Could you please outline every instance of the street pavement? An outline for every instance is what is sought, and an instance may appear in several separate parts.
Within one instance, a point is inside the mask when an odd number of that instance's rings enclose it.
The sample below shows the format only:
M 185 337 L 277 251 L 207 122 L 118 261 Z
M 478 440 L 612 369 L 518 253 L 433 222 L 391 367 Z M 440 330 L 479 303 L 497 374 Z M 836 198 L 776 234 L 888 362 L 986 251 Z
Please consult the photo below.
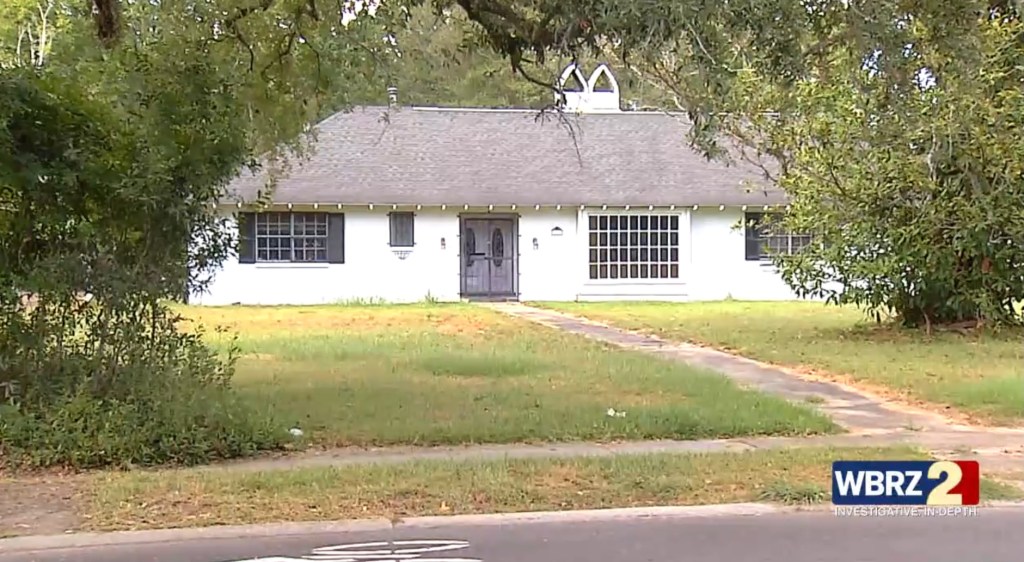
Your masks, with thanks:
M 974 517 L 892 516 L 840 517 L 829 511 L 695 517 L 659 516 L 610 520 L 597 517 L 580 520 L 544 519 L 497 524 L 461 524 L 433 526 L 398 526 L 391 529 L 232 538 L 179 538 L 157 542 L 0 554 L 0 562 L 234 562 L 238 561 L 281 562 L 319 561 L 332 562 L 689 562 L 902 562 L 907 560 L 1021 562 L 1024 548 L 1024 508 L 980 508 Z

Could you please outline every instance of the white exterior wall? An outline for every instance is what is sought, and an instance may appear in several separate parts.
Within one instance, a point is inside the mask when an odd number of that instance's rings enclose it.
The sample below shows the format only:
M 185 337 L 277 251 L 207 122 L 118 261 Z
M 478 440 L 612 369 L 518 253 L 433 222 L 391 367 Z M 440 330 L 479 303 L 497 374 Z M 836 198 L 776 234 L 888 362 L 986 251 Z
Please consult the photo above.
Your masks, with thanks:
M 345 264 L 239 263 L 236 257 L 229 258 L 217 275 L 207 294 L 193 296 L 189 302 L 206 305 L 241 304 L 275 305 L 280 304 L 322 304 L 348 302 L 360 300 L 384 300 L 390 302 L 415 302 L 430 297 L 443 301 L 457 301 L 459 297 L 459 225 L 456 213 L 437 209 L 416 211 L 414 230 L 415 245 L 410 255 L 402 261 L 394 254 L 389 244 L 390 235 L 388 209 L 345 209 Z M 445 238 L 445 248 L 441 249 L 441 238 Z
M 269 305 L 292 304 L 325 304 L 357 301 L 414 302 L 430 297 L 440 301 L 460 300 L 460 208 L 442 210 L 435 208 L 416 211 L 414 230 L 415 247 L 405 260 L 398 259 L 389 244 L 389 207 L 373 209 L 345 209 L 345 264 L 239 263 L 237 257 L 229 258 L 216 274 L 208 292 L 190 297 L 190 303 L 206 305 L 246 304 Z M 575 300 L 578 280 L 567 265 L 575 259 L 585 266 L 576 254 L 576 210 L 568 209 L 518 210 L 519 288 L 522 300 Z M 237 224 L 232 220 L 229 236 L 237 237 Z M 562 236 L 551 235 L 555 226 L 562 229 Z M 488 210 L 471 208 L 465 212 L 480 213 Z
M 586 271 L 586 253 L 578 250 L 581 240 L 585 242 L 585 233 L 581 236 L 577 229 L 577 212 L 575 207 L 564 207 L 559 210 L 547 209 L 519 211 L 519 252 L 520 256 L 519 271 L 519 281 L 520 301 L 572 301 L 576 299 L 580 280 L 580 271 Z M 557 227 L 563 231 L 559 237 L 551 233 Z M 538 246 L 532 245 L 535 238 Z
M 688 268 L 688 300 L 719 300 L 731 297 L 738 300 L 794 300 L 798 298 L 783 281 L 776 268 L 771 263 L 745 260 L 745 235 L 741 225 L 744 214 L 741 208 L 731 208 L 704 207 L 690 211 L 691 237 L 691 262 Z
M 591 214 L 649 214 L 649 210 L 594 210 L 567 207 L 518 210 L 519 294 L 522 301 L 660 300 L 665 301 L 718 300 L 729 297 L 742 300 L 785 300 L 797 298 L 770 264 L 745 260 L 744 232 L 736 227 L 744 215 L 739 208 L 655 209 L 656 214 L 677 214 L 680 218 L 680 279 L 621 280 L 617 279 L 590 280 L 588 265 L 588 219 Z M 460 212 L 481 213 L 487 209 L 433 208 L 415 211 L 415 245 L 407 259 L 398 259 L 389 244 L 389 208 L 345 208 L 345 264 L 240 264 L 234 256 L 217 272 L 208 293 L 192 296 L 189 302 L 205 305 L 248 304 L 322 304 L 360 301 L 417 302 L 429 297 L 442 301 L 460 300 Z M 238 236 L 233 221 L 230 236 Z M 552 233 L 557 226 L 563 233 L 559 236 Z M 506 208 L 500 214 L 513 212 Z

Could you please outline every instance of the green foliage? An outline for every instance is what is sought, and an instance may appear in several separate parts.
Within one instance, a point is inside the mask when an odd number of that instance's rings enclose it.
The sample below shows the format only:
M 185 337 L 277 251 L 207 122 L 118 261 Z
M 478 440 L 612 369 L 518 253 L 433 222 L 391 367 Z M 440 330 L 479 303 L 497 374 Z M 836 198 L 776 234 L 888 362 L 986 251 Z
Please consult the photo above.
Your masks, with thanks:
M 280 425 L 243 402 L 227 386 L 201 386 L 188 371 L 149 371 L 149 364 L 129 364 L 119 366 L 120 375 L 132 379 L 133 390 L 123 399 L 102 398 L 84 387 L 77 393 L 49 397 L 54 403 L 43 409 L 22 404 L 0 407 L 0 447 L 5 463 L 14 466 L 67 466 L 76 468 L 168 464 L 190 465 L 252 454 L 262 450 L 278 448 L 286 437 Z M 77 382 L 89 381 L 88 375 L 72 370 L 66 377 L 78 375 Z
M 552 95 L 550 91 L 520 79 L 512 74 L 511 69 L 501 55 L 474 45 L 471 24 L 461 11 L 446 10 L 437 14 L 427 6 L 416 6 L 410 9 L 409 21 L 394 29 L 395 55 L 379 72 L 379 78 L 361 85 L 353 84 L 343 92 L 349 102 L 370 105 L 387 104 L 387 86 L 397 87 L 400 105 L 494 107 L 542 107 L 551 103 Z
M 0 6 L 0 68 L 22 65 L 37 66 L 44 63 L 52 49 L 54 36 L 60 33 L 66 20 L 63 12 L 64 4 L 55 0 L 5 0 Z
M 778 117 L 755 119 L 760 148 L 779 154 L 785 166 L 777 181 L 791 197 L 792 208 L 783 225 L 792 230 L 816 234 L 819 241 L 797 256 L 778 258 L 784 278 L 802 294 L 824 297 L 835 303 L 854 303 L 881 313 L 894 314 L 906 325 L 915 327 L 975 320 L 1001 325 L 1021 323 L 1015 304 L 1024 296 L 1024 217 L 1017 208 L 1024 196 L 1024 146 L 1020 139 L 1024 99 L 1019 87 L 1024 50 L 1019 47 L 1022 25 L 1015 19 L 977 21 L 978 54 L 983 59 L 975 73 L 935 73 L 937 83 L 899 90 L 868 71 L 838 65 L 830 80 L 803 81 L 789 91 L 766 91 L 763 80 L 751 79 L 750 86 L 788 110 Z M 921 66 L 935 68 L 926 59 Z
M 0 76 L 0 124 L 0 236 L 5 242 L 0 249 L 0 379 L 10 402 L 0 422 L 0 455 L 7 463 L 88 467 L 109 464 L 192 463 L 247 453 L 281 443 L 269 419 L 245 409 L 229 391 L 234 358 L 218 358 L 195 334 L 181 333 L 161 299 L 179 296 L 184 286 L 199 286 L 200 280 L 187 275 L 221 259 L 230 250 L 221 237 L 206 237 L 206 244 L 186 245 L 192 235 L 215 231 L 219 221 L 206 210 L 245 149 L 236 135 L 208 135 L 203 140 L 187 134 L 157 141 L 107 107 L 87 98 L 77 84 L 33 70 L 15 70 Z M 175 111 L 231 132 L 235 112 L 216 113 L 217 104 L 173 105 Z M 166 90 L 139 91 L 153 117 L 172 110 Z M 203 89 L 211 74 L 195 61 L 182 63 L 193 78 L 186 88 Z
M 192 463 L 276 446 L 281 438 L 266 417 L 237 404 L 228 387 L 234 363 L 212 354 L 197 337 L 180 334 L 163 301 L 203 287 L 205 273 L 231 252 L 230 240 L 222 234 L 223 219 L 210 212 L 211 204 L 224 195 L 224 186 L 256 149 L 252 108 L 238 102 L 238 93 L 252 90 L 251 85 L 230 85 L 217 57 L 187 56 L 201 41 L 185 32 L 102 56 L 74 31 L 87 28 L 72 17 L 63 46 L 44 64 L 11 67 L 0 74 L 0 299 L 0 381 L 8 405 L 0 424 L 0 456 L 6 463 L 57 464 L 79 467 L 111 464 L 174 462 Z
M 342 100 L 327 102 L 321 114 L 325 116 L 349 104 L 380 105 L 387 103 L 387 86 L 398 88 L 399 105 L 409 105 L 453 107 L 542 108 L 550 106 L 554 100 L 552 85 L 569 59 L 549 60 L 530 71 L 542 84 L 533 83 L 518 76 L 504 56 L 489 49 L 481 40 L 478 27 L 459 9 L 445 8 L 439 11 L 426 4 L 410 6 L 408 20 L 395 23 L 392 32 L 395 52 L 386 56 L 386 64 L 380 65 L 372 79 L 348 83 L 343 90 L 336 91 L 332 96 L 344 96 Z M 613 61 L 617 78 L 624 97 L 643 105 L 655 105 L 665 101 L 662 92 L 642 81 L 617 61 Z M 583 64 L 593 68 L 598 62 L 582 60 Z
M 265 414 L 238 400 L 229 386 L 236 356 L 219 357 L 204 345 L 200 334 L 176 330 L 177 318 L 157 303 L 81 304 L 69 310 L 62 303 L 42 302 L 28 313 L 26 322 L 7 326 L 0 358 L 0 379 L 16 388 L 0 417 L 0 456 L 6 464 L 40 466 L 59 465 L 81 468 L 112 465 L 181 463 L 192 464 L 254 453 L 259 450 L 278 447 L 284 438 L 283 427 Z

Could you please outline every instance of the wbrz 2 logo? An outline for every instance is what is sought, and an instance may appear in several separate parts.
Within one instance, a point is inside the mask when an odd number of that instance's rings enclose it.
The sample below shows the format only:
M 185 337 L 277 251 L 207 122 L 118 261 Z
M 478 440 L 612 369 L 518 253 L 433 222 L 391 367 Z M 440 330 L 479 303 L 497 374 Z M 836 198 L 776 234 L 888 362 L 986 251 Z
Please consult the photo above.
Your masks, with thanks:
M 839 505 L 928 505 L 943 506 L 978 505 L 980 498 L 980 469 L 977 461 L 834 461 L 832 468 L 832 503 Z

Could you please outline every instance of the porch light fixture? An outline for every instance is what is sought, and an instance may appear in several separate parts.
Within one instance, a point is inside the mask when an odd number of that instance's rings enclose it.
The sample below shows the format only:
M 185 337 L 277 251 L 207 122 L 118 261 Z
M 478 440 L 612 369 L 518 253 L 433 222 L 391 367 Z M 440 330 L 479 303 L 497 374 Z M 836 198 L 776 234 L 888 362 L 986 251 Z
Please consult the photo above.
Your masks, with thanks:
M 534 249 L 539 249 L 539 245 L 538 238 L 534 237 L 532 240 L 532 244 Z
M 561 236 L 563 235 L 563 231 L 560 227 L 556 226 L 551 231 L 551 235 L 554 236 Z
M 446 247 L 446 240 L 443 236 L 440 240 L 440 245 L 441 249 L 445 249 Z

